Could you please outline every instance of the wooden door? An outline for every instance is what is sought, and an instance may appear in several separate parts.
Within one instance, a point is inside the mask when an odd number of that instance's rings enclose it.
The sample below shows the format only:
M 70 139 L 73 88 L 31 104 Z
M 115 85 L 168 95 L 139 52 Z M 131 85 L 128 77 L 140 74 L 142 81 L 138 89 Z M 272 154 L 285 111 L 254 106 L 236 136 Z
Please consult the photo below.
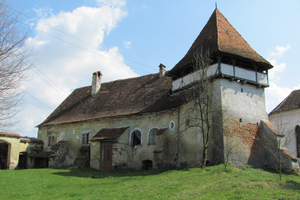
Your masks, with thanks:
M 108 170 L 112 169 L 112 142 L 101 142 L 100 147 L 100 170 Z

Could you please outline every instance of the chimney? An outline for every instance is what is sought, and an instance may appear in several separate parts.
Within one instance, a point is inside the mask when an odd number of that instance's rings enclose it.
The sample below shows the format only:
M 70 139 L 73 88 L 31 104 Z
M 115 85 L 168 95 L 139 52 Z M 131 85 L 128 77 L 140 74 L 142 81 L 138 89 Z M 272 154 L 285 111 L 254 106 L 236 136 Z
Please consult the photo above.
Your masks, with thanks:
M 162 64 L 160 64 L 159 67 L 159 77 L 163 77 L 164 76 L 166 71 L 166 67 Z
M 94 72 L 92 78 L 92 89 L 91 93 L 93 97 L 94 96 L 97 94 L 101 87 L 101 77 L 102 75 L 100 71 L 96 71 L 98 72 Z

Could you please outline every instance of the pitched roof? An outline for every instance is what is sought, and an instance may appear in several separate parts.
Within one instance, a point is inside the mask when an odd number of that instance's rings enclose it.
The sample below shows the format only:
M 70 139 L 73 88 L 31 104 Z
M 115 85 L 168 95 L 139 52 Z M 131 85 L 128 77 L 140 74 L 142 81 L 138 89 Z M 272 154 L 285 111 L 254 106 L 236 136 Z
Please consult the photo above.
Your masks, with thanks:
M 298 158 L 290 152 L 287 150 L 289 149 L 283 148 L 280 149 L 283 151 L 284 155 L 285 154 L 291 158 L 292 159 L 296 161 L 298 160 Z
M 18 138 L 22 137 L 18 134 L 12 133 L 3 132 L 0 132 L 0 137 L 7 137 Z
M 101 89 L 93 98 L 91 94 L 91 86 L 76 89 L 56 108 L 40 126 L 54 125 L 68 123 L 93 120 L 104 118 L 138 114 L 165 110 L 177 107 L 182 103 L 182 99 L 180 97 L 171 95 L 171 87 L 172 81 L 170 77 L 164 76 L 160 78 L 158 73 L 139 77 L 115 81 L 101 84 Z
M 272 65 L 255 51 L 251 47 L 244 39 L 228 21 L 218 9 L 215 9 L 207 23 L 198 36 L 192 45 L 187 53 L 175 66 L 169 73 L 169 75 L 176 75 L 186 68 L 193 62 L 194 58 L 194 54 L 202 50 L 203 53 L 208 52 L 212 55 L 220 54 L 224 55 L 237 57 L 244 60 L 253 61 L 268 69 L 272 68 Z
M 267 120 L 262 120 L 262 122 L 264 122 L 264 123 L 276 136 L 280 137 L 284 137 L 285 135 L 277 130 L 271 122 Z
M 90 139 L 91 141 L 102 140 L 109 140 L 118 139 L 128 127 L 123 127 L 119 128 L 104 128 L 99 131 L 95 136 Z
M 299 90 L 295 90 L 290 93 L 280 104 L 269 113 L 269 115 L 282 112 L 287 111 L 293 110 L 300 109 L 300 88 Z

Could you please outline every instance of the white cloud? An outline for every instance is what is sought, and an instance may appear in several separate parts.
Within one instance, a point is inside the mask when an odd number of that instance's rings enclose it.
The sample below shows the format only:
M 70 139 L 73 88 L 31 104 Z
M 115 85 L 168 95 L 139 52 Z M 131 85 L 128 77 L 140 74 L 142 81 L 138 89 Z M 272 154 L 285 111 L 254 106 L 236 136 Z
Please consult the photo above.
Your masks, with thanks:
M 287 51 L 291 48 L 289 44 L 285 46 L 276 46 L 274 50 L 274 51 L 269 54 L 269 61 L 274 67 L 270 70 L 269 71 L 269 76 L 270 84 L 269 82 L 270 87 L 266 89 L 266 108 L 268 113 L 271 111 L 283 100 L 294 90 L 300 87 L 300 85 L 293 87 L 287 87 L 281 86 L 279 81 L 281 80 L 281 72 L 285 71 L 288 65 L 284 62 L 280 62 L 278 61 L 279 59 L 284 57 L 284 53 L 289 52 Z
M 293 89 L 286 87 L 282 87 L 278 86 L 275 82 L 270 82 L 270 87 L 266 89 L 266 97 L 267 95 L 266 102 L 266 109 L 268 113 L 273 110 L 276 106 L 290 94 Z
M 286 68 L 286 63 L 282 62 L 283 63 L 276 63 L 279 62 L 275 59 L 272 59 L 268 61 L 274 66 L 273 69 L 272 68 L 269 72 L 269 78 L 272 80 L 277 79 L 281 78 L 277 76 L 280 72 L 283 72 Z
M 124 0 L 97 0 L 97 1 L 100 6 L 107 5 L 105 6 L 118 7 L 122 7 L 126 5 L 126 1 Z
M 33 9 L 35 13 L 36 13 L 39 18 L 43 18 L 50 17 L 52 14 L 53 9 L 48 7 L 44 7 L 42 8 L 35 8 Z
M 270 56 L 274 57 L 281 58 L 285 52 L 286 52 L 290 49 L 290 45 L 289 44 L 285 46 L 276 46 L 275 48 L 275 52 L 271 52 L 270 55 Z
M 286 68 L 286 63 L 283 62 L 279 63 L 278 62 L 279 59 L 283 57 L 284 53 L 285 53 L 291 48 L 290 45 L 285 45 L 287 46 L 276 46 L 274 51 L 270 52 L 268 61 L 275 67 L 269 71 L 269 75 L 270 79 L 277 79 L 281 78 L 277 76 L 280 72 L 283 72 Z
M 30 77 L 31 81 L 26 83 L 28 88 L 28 93 L 38 100 L 27 97 L 23 105 L 26 109 L 20 115 L 28 118 L 22 122 L 27 131 L 30 135 L 29 127 L 32 127 L 36 134 L 33 124 L 37 125 L 43 121 L 52 110 L 42 105 L 45 104 L 49 107 L 57 107 L 73 89 L 84 86 L 91 85 L 92 73 L 100 70 L 103 75 L 103 82 L 124 78 L 134 77 L 138 75 L 125 64 L 124 60 L 117 47 L 113 47 L 109 49 L 102 49 L 100 48 L 106 34 L 116 27 L 117 23 L 127 15 L 124 5 L 125 1 L 111 0 L 113 1 L 98 1 L 103 6 L 99 7 L 80 7 L 70 12 L 61 12 L 56 15 L 46 15 L 36 24 L 37 34 L 27 40 L 27 46 L 37 52 L 35 65 L 38 70 L 32 69 Z M 35 111 L 30 113 L 30 109 Z

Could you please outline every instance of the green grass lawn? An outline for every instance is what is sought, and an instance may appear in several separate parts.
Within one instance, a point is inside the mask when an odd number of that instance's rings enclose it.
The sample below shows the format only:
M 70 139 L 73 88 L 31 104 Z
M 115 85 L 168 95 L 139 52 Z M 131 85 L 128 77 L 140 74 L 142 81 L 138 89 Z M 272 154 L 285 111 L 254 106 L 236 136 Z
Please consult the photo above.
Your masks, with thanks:
M 229 170 L 225 170 L 223 165 L 210 167 L 203 169 L 197 168 L 182 170 L 168 170 L 170 171 L 157 170 L 134 172 L 124 172 L 118 171 L 102 172 L 90 169 L 38 169 L 16 170 L 0 170 L 0 199 L 300 199 L 300 176 L 296 174 L 283 175 L 282 182 L 279 183 L 278 174 L 258 169 L 248 168 L 250 167 L 236 168 L 231 166 Z

